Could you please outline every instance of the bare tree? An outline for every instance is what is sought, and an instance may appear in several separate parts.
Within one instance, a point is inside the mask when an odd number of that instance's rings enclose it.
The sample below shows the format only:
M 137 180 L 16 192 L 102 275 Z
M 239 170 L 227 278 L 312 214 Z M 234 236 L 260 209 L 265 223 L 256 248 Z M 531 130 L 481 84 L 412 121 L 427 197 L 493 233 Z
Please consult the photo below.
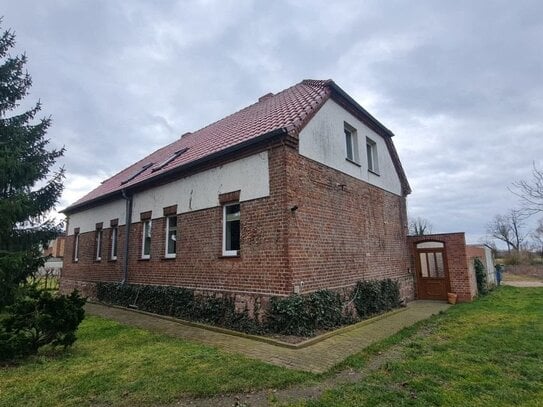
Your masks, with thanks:
M 538 169 L 534 162 L 532 170 L 532 179 L 528 181 L 524 180 L 513 183 L 513 187 L 510 191 L 521 198 L 521 204 L 523 212 L 527 215 L 530 216 L 534 214 L 543 212 L 543 170 Z
M 521 211 L 512 208 L 506 215 L 496 215 L 492 221 L 487 226 L 487 232 L 492 238 L 497 239 L 506 243 L 509 252 L 512 250 L 518 251 L 526 237 L 526 235 L 523 231 L 524 224 Z
M 420 217 L 416 217 L 418 218 L 413 218 L 409 220 L 409 235 L 415 235 L 420 236 L 430 234 L 432 233 L 433 226 L 427 219 Z

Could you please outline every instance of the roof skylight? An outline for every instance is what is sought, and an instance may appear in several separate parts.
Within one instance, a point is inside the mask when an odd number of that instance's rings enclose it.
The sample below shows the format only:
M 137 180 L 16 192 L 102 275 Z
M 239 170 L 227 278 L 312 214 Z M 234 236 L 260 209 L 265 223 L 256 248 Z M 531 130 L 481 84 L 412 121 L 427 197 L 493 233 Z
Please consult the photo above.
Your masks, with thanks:
M 131 181 L 137 177 L 154 164 L 153 162 L 150 162 L 141 167 L 139 170 L 127 179 L 121 182 L 121 185 L 123 185 Z
M 183 149 L 175 151 L 171 156 L 161 163 L 152 168 L 152 172 L 155 172 L 165 167 L 170 163 L 188 150 L 188 148 L 183 148 Z

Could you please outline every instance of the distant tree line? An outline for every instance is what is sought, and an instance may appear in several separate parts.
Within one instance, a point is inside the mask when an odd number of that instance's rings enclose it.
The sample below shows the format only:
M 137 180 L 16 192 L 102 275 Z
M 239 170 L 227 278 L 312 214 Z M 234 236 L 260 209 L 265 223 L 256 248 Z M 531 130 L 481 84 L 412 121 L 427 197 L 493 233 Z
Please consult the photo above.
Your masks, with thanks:
M 495 215 L 493 219 L 487 224 L 487 234 L 490 241 L 495 240 L 505 243 L 508 253 L 518 253 L 522 251 L 528 251 L 537 253 L 543 257 L 543 217 L 537 221 L 536 227 L 532 230 L 527 229 L 526 219 L 536 216 L 543 215 L 543 171 L 538 168 L 534 163 L 530 179 L 515 182 L 509 190 L 515 195 L 520 198 L 520 207 L 511 209 L 507 213 Z

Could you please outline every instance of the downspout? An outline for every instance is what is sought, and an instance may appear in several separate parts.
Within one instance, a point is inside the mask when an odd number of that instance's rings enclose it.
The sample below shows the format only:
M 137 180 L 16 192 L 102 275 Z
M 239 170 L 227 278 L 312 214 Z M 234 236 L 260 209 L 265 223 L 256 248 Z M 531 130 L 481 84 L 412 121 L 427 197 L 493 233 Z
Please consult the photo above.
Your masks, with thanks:
M 127 283 L 128 279 L 129 252 L 129 241 L 132 213 L 132 208 L 133 196 L 127 196 L 125 189 L 122 189 L 122 196 L 126 201 L 126 207 L 125 214 L 126 212 L 125 227 L 125 234 L 124 257 L 123 272 L 124 272 L 122 281 L 121 282 L 123 285 Z

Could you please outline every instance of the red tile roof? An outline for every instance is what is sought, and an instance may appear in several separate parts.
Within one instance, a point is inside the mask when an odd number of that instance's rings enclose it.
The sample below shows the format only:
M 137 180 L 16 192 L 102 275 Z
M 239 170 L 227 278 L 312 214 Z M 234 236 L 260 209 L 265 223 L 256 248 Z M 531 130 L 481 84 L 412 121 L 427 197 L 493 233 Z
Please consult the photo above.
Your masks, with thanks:
M 67 212 L 80 206 L 136 185 L 144 181 L 189 164 L 206 157 L 273 131 L 281 129 L 291 132 L 299 131 L 313 114 L 328 98 L 334 88 L 344 95 L 344 93 L 332 80 L 305 80 L 276 94 L 267 94 L 260 98 L 258 102 L 192 133 L 187 133 L 172 143 L 158 150 L 106 180 L 98 187 L 87 194 L 65 210 Z M 178 156 L 169 161 L 176 152 Z

